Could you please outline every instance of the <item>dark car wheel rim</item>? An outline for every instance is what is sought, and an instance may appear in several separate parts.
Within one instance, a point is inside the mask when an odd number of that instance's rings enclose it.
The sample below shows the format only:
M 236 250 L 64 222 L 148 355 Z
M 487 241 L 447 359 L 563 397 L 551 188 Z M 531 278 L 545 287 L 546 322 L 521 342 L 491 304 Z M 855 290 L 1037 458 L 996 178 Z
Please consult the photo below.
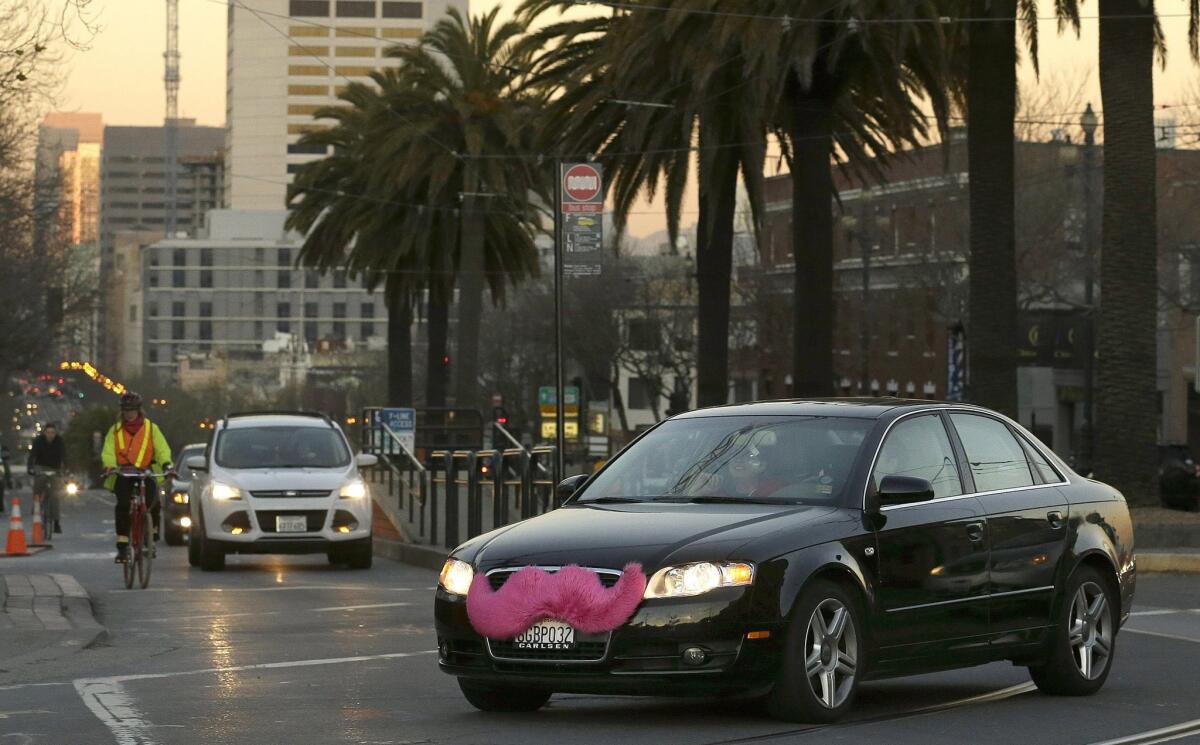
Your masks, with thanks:
M 855 626 L 848 608 L 838 600 L 830 598 L 821 602 L 814 610 L 808 624 L 804 648 L 806 653 L 805 664 L 806 676 L 814 696 L 826 708 L 836 708 L 846 701 L 852 689 L 857 667 L 857 639 Z
M 1108 606 L 1107 594 L 1095 582 L 1085 582 L 1078 589 L 1073 600 L 1069 620 L 1069 640 L 1078 670 L 1086 680 L 1094 680 L 1105 672 L 1111 653 L 1113 633 Z

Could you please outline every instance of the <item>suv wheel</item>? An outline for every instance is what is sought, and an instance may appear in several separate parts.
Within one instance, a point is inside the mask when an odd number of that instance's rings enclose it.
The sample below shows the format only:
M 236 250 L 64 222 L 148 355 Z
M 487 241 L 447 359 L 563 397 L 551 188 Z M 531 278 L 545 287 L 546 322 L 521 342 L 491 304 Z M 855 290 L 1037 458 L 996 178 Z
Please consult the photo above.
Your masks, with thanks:
M 351 548 L 344 554 L 348 566 L 352 569 L 361 570 L 370 569 L 373 562 L 373 548 L 372 541 L 369 537 L 366 541 Z

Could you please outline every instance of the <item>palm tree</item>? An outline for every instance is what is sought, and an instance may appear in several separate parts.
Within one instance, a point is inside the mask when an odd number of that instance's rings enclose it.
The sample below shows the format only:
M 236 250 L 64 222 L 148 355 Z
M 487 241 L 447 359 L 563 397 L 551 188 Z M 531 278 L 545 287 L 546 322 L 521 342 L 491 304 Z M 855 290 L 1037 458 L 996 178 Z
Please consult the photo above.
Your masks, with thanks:
M 770 112 L 769 77 L 756 73 L 755 49 L 744 46 L 745 39 L 725 32 L 714 17 L 697 11 L 717 10 L 728 4 L 719 0 L 701 3 L 678 1 L 654 4 L 655 22 L 648 25 L 636 10 L 554 24 L 529 39 L 536 46 L 554 45 L 537 60 L 537 80 L 557 93 L 545 128 L 555 136 L 548 146 L 559 151 L 593 153 L 604 165 L 610 181 L 617 227 L 621 229 L 640 192 L 664 190 L 669 238 L 673 247 L 678 237 L 684 193 L 697 150 L 699 205 L 696 258 L 699 303 L 697 325 L 697 396 L 700 407 L 722 404 L 728 400 L 728 349 L 733 241 L 739 171 L 746 184 L 756 232 L 763 212 L 763 165 Z M 521 13 L 526 23 L 549 8 L 572 6 L 563 0 L 528 0 Z
M 1158 32 L 1152 0 L 1100 0 L 1099 66 L 1104 124 L 1103 206 L 1099 304 L 1095 473 L 1122 491 L 1131 501 L 1157 505 L 1158 489 L 1156 444 L 1158 423 L 1156 329 L 1157 289 L 1156 208 L 1156 156 L 1153 116 L 1153 64 Z M 1191 31 L 1195 54 L 1195 21 Z M 1191 3 L 1194 18 L 1197 4 Z
M 437 203 L 461 201 L 458 247 L 452 262 L 459 290 L 455 396 L 457 407 L 479 406 L 479 333 L 485 284 L 497 304 L 503 301 L 505 285 L 538 273 L 533 237 L 539 225 L 537 195 L 545 196 L 546 186 L 531 150 L 541 100 L 523 89 L 528 53 L 518 43 L 525 28 L 517 22 L 496 23 L 498 8 L 468 21 L 454 8 L 415 44 L 392 47 L 387 55 L 402 61 L 402 75 L 411 84 L 388 102 L 394 111 L 403 112 L 396 120 L 383 152 L 389 179 L 411 195 L 424 194 Z

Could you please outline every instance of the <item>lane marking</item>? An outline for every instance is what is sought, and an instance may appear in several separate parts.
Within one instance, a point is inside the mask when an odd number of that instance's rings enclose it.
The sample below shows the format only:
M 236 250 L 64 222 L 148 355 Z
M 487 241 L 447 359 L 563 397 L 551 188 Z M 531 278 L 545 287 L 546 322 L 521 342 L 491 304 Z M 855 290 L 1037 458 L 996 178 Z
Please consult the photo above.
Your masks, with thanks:
M 295 668 L 412 657 L 435 654 L 437 650 L 418 651 L 334 658 L 302 660 L 211 668 L 163 673 L 134 674 L 95 678 L 76 679 L 72 684 L 88 708 L 110 730 L 118 745 L 157 745 L 150 736 L 150 730 L 155 727 L 136 706 L 125 690 L 124 684 L 128 682 L 198 675 L 259 670 Z
M 169 587 L 147 588 L 131 595 L 135 596 L 146 593 L 201 592 L 228 593 L 327 590 L 370 592 L 407 592 L 421 590 L 425 588 L 401 587 L 386 587 L 347 585 L 295 585 L 293 586 L 280 586 L 241 588 L 173 588 Z M 113 589 L 104 592 L 113 593 L 128 594 L 127 591 Z M 102 556 L 110 556 L 109 553 Z
M 1166 727 L 1137 733 L 1123 737 L 1092 743 L 1092 745 L 1152 745 L 1180 739 L 1200 733 L 1200 719 L 1195 719 Z
M 73 686 L 87 707 L 112 734 L 118 745 L 154 745 L 155 741 L 150 736 L 151 725 L 126 692 L 122 683 L 114 678 L 100 679 L 82 679 L 74 681 Z
M 196 615 L 177 615 L 173 616 L 138 619 L 143 622 L 185 622 L 195 620 L 218 619 L 253 616 L 265 616 L 303 612 L 326 612 L 349 611 L 363 609 L 398 607 L 411 605 L 411 603 L 403 602 L 387 603 L 300 609 L 292 609 L 268 611 L 227 613 Z
M 1180 641 L 1195 643 L 1200 643 L 1200 638 L 1195 638 L 1159 632 L 1130 628 L 1127 626 L 1120 631 L 1136 634 L 1170 639 Z
M 404 602 L 391 603 L 368 604 L 334 607 L 328 607 L 308 609 L 313 612 L 326 612 L 349 611 L 356 610 L 408 606 L 412 604 Z

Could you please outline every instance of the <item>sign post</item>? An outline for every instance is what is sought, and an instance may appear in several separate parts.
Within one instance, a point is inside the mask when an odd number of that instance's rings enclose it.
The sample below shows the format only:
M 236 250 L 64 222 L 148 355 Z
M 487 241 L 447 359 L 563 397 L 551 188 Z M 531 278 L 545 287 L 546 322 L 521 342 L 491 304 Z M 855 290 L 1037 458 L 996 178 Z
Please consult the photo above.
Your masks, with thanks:
M 408 451 L 410 455 L 415 454 L 415 444 L 416 412 L 414 408 L 381 408 L 376 413 L 379 422 L 385 425 L 393 432 Z
M 584 276 L 599 274 L 601 270 L 604 194 L 601 165 L 594 163 L 564 163 L 560 160 L 557 164 L 555 227 L 555 330 L 556 364 L 555 399 L 556 403 L 555 430 L 557 477 L 561 479 L 565 472 L 565 418 L 564 353 L 562 340 L 563 310 L 563 283 L 565 275 Z

